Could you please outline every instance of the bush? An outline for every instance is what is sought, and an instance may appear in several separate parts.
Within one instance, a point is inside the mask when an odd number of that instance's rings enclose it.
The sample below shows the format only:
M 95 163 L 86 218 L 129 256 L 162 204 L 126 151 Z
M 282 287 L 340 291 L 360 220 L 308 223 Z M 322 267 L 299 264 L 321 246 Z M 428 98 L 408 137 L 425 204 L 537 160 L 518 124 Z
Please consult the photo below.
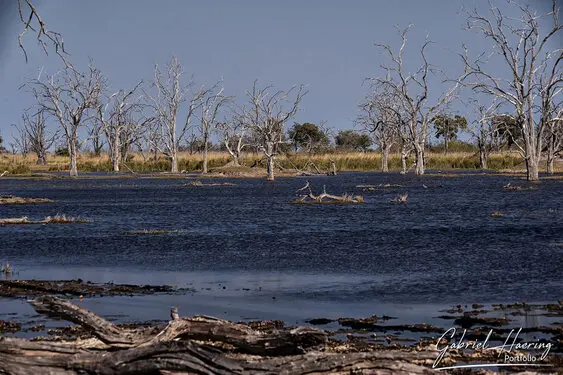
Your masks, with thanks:
M 55 154 L 57 156 L 66 156 L 68 157 L 70 155 L 67 147 L 64 147 L 56 149 Z

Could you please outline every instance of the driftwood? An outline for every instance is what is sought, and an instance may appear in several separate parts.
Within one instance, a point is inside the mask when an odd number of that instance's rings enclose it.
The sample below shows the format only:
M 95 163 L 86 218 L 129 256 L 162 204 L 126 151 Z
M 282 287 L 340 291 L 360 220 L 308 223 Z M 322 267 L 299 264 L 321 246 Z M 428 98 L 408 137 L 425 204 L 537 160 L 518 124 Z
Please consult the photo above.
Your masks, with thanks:
M 155 337 L 151 332 L 119 328 L 102 318 L 69 302 L 53 296 L 44 296 L 29 302 L 39 313 L 59 317 L 82 326 L 90 331 L 108 347 L 119 347 L 148 346 L 173 340 L 179 337 L 204 341 L 209 340 L 222 342 L 230 345 L 245 353 L 263 355 L 278 355 L 301 354 L 307 348 L 322 345 L 327 342 L 327 333 L 315 328 L 301 327 L 291 330 L 267 332 L 257 331 L 243 324 L 234 324 L 228 321 L 210 317 L 200 316 L 180 319 L 177 314 L 177 309 L 173 314 L 174 319 Z
M 51 203 L 55 201 L 45 198 L 27 198 L 10 195 L 1 195 L 0 198 L 0 205 L 5 204 L 26 204 L 47 203 Z
M 323 193 L 316 195 L 312 192 L 309 181 L 307 181 L 305 186 L 297 190 L 299 198 L 291 203 L 363 203 L 364 201 L 362 196 L 354 196 L 346 194 L 339 196 L 333 195 L 326 193 L 326 187 L 323 187 Z
M 64 215 L 57 215 L 53 216 L 47 216 L 42 220 L 30 221 L 28 217 L 12 218 L 0 218 L 0 225 L 11 225 L 20 224 L 24 225 L 29 224 L 36 224 L 34 225 L 43 224 L 54 224 L 77 223 L 87 223 L 88 220 L 77 217 L 68 217 Z
M 417 352 L 384 350 L 364 353 L 335 353 L 315 351 L 316 346 L 327 344 L 327 333 L 319 329 L 307 327 L 266 332 L 257 331 L 244 324 L 236 324 L 223 320 L 209 317 L 179 318 L 176 308 L 171 311 L 172 319 L 165 328 L 155 335 L 155 329 L 126 329 L 119 327 L 76 305 L 52 296 L 45 296 L 30 302 L 37 311 L 78 323 L 91 332 L 97 338 L 67 342 L 34 342 L 17 338 L 0 338 L 0 374 L 22 375 L 33 374 L 50 374 L 54 375 L 87 374 L 109 375 L 126 374 L 293 374 L 318 373 L 344 374 L 357 373 L 382 374 L 433 374 L 430 367 L 438 354 L 429 350 Z

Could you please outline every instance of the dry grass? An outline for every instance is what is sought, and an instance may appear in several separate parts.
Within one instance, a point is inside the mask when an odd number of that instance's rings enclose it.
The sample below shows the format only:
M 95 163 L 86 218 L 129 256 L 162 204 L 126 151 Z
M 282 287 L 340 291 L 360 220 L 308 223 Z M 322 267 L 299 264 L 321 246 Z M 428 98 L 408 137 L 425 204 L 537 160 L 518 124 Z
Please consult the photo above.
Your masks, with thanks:
M 504 215 L 504 214 L 498 211 L 495 211 L 491 213 L 490 212 L 489 216 L 494 217 L 503 217 Z
M 378 171 L 381 167 L 381 154 L 377 152 L 345 152 L 332 154 L 310 155 L 299 153 L 277 157 L 277 164 L 285 169 L 292 169 L 308 170 L 312 162 L 322 173 L 330 171 L 332 159 L 338 171 Z M 68 171 L 68 157 L 48 154 L 48 166 L 35 165 L 36 158 L 31 155 L 24 156 L 20 155 L 0 154 L 0 171 L 7 171 L 11 174 L 29 174 L 33 172 L 58 171 Z M 455 169 L 479 169 L 478 155 L 471 152 L 453 152 L 448 154 L 438 153 L 427 153 L 427 169 L 438 169 L 442 170 Z M 149 158 L 149 154 L 133 153 L 130 161 L 121 168 L 122 172 L 127 173 L 131 170 L 137 172 L 153 172 L 168 171 L 170 167 L 169 161 L 162 156 L 156 161 Z M 491 154 L 489 161 L 489 168 L 493 170 L 512 171 L 520 172 L 526 168 L 520 155 L 514 152 L 504 152 L 497 154 Z M 88 153 L 81 153 L 78 157 L 78 167 L 81 172 L 111 172 L 111 161 L 106 153 L 98 156 Z M 179 152 L 179 169 L 187 172 L 194 171 L 200 171 L 202 167 L 202 155 L 185 152 Z M 210 152 L 208 156 L 209 168 L 219 173 L 228 174 L 230 169 L 222 169 L 230 160 L 229 154 L 222 152 Z M 263 154 L 244 153 L 240 159 L 242 166 L 238 171 L 236 167 L 231 172 L 250 173 L 246 168 L 263 159 Z M 391 154 L 389 160 L 389 169 L 397 171 L 401 169 L 400 154 Z M 555 172 L 563 172 L 563 163 L 558 161 L 555 165 Z M 409 157 L 408 166 L 414 164 L 414 157 Z M 256 168 L 251 172 L 256 175 Z M 261 167 L 266 167 L 262 162 Z

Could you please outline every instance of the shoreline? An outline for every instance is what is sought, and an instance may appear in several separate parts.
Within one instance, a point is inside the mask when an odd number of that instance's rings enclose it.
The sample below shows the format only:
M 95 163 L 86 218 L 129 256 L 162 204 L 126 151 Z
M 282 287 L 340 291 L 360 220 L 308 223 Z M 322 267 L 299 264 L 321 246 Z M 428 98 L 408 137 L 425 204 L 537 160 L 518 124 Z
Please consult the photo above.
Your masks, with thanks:
M 546 371 L 561 371 L 563 367 L 563 327 L 560 320 L 563 315 L 563 300 L 550 305 L 539 306 L 519 303 L 508 306 L 488 306 L 479 304 L 454 306 L 447 311 L 436 311 L 435 315 L 442 314 L 443 326 L 416 322 L 396 324 L 399 318 L 385 315 L 360 318 L 341 318 L 336 320 L 319 317 L 304 323 L 272 319 L 257 320 L 253 319 L 234 320 L 218 317 L 220 322 L 227 324 L 238 324 L 255 332 L 267 334 L 295 330 L 295 327 L 311 327 L 312 332 L 325 332 L 328 341 L 320 347 L 316 345 L 304 350 L 303 359 L 322 353 L 343 354 L 362 353 L 369 358 L 375 359 L 382 353 L 426 353 L 426 358 L 434 358 L 434 361 L 412 362 L 430 370 L 442 351 L 445 359 L 439 361 L 440 366 L 489 362 L 503 364 L 503 359 L 496 355 L 504 351 L 511 358 L 539 358 L 540 354 L 522 348 L 524 343 L 533 341 L 541 344 L 544 351 L 549 342 L 549 354 L 542 359 Z M 6 321 L 4 316 L 0 316 L 0 328 L 4 327 L 5 332 L 0 332 L 0 336 L 35 342 L 72 344 L 92 342 L 97 336 L 93 331 L 82 328 L 71 318 L 72 325 L 62 321 L 45 319 L 43 314 L 39 316 L 33 314 L 27 322 Z M 170 324 L 166 311 L 171 307 L 155 298 L 151 303 L 159 314 L 161 319 L 137 320 L 110 312 L 120 310 L 119 301 L 131 305 L 136 299 L 152 297 L 119 296 L 87 297 L 79 298 L 60 299 L 93 312 L 115 324 L 118 329 L 137 330 L 158 332 Z M 512 324 L 505 318 L 485 318 L 490 307 L 495 310 L 488 312 L 512 317 L 527 316 L 547 316 L 555 320 L 553 324 L 534 327 L 520 327 L 516 324 Z M 37 289 L 32 289 L 30 296 L 37 302 L 50 298 L 48 293 L 37 293 Z M 241 358 L 238 350 L 221 349 L 228 357 Z M 217 346 L 222 339 L 209 337 L 200 342 Z M 19 298 L 11 298 L 12 303 L 19 299 L 19 305 L 32 312 L 31 306 Z M 168 289 L 163 294 L 171 296 L 182 291 Z M 162 293 L 155 287 L 153 297 Z M 519 366 L 510 369 L 509 373 L 523 368 Z M 481 349 L 476 350 L 474 345 L 482 344 Z M 122 285 L 110 284 L 118 290 Z M 0 298 L 0 304 L 6 305 L 4 298 Z M 540 371 L 531 366 L 524 369 Z M 457 329 L 455 337 L 448 335 Z M 271 352 L 275 356 L 291 354 L 284 354 Z M 89 287 L 94 284 L 82 283 Z M 474 320 L 468 323 L 469 317 Z M 520 345 L 516 351 L 515 345 Z M 55 283 L 61 285 L 61 281 Z

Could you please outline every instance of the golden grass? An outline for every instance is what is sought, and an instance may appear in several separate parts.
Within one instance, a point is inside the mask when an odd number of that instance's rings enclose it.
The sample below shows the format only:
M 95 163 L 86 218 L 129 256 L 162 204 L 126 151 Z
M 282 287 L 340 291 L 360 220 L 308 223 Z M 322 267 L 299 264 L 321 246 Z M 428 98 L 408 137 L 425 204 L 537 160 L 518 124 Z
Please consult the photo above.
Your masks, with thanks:
M 297 153 L 277 157 L 277 164 L 285 169 L 311 170 L 311 162 L 323 173 L 330 171 L 333 159 L 338 171 L 379 171 L 381 167 L 381 154 L 377 152 L 345 152 L 339 153 L 312 155 Z M 32 155 L 16 155 L 0 154 L 0 172 L 6 171 L 10 174 L 26 174 L 49 171 L 68 171 L 68 157 L 49 154 L 47 159 L 49 163 L 45 166 L 35 164 L 36 158 Z M 479 161 L 477 153 L 465 152 L 452 152 L 447 154 L 439 153 L 427 153 L 427 163 L 426 168 L 430 170 L 479 169 Z M 131 171 L 140 172 L 158 172 L 167 171 L 171 168 L 169 161 L 161 155 L 156 161 L 149 158 L 147 154 L 133 153 L 130 161 L 120 168 L 123 173 L 127 173 Z M 491 154 L 488 163 L 490 169 L 507 172 L 520 172 L 525 171 L 525 166 L 520 155 L 515 152 L 505 152 L 497 154 Z M 90 153 L 81 153 L 78 157 L 78 166 L 79 172 L 111 172 L 111 162 L 107 154 L 96 156 Z M 202 167 L 202 155 L 185 152 L 180 152 L 178 156 L 179 170 L 187 172 L 200 171 Z M 230 160 L 229 154 L 225 152 L 209 152 L 208 157 L 210 171 L 227 174 L 229 168 L 222 170 Z M 241 171 L 251 165 L 263 159 L 263 154 L 244 153 L 240 159 L 242 166 Z M 389 169 L 396 171 L 401 170 L 401 160 L 399 154 L 392 154 L 389 158 Z M 555 173 L 563 172 L 563 163 L 559 162 L 555 164 Z M 414 157 L 410 156 L 407 164 L 409 168 L 414 162 Z M 545 171 L 545 164 L 541 167 Z M 262 162 L 261 167 L 266 167 Z

